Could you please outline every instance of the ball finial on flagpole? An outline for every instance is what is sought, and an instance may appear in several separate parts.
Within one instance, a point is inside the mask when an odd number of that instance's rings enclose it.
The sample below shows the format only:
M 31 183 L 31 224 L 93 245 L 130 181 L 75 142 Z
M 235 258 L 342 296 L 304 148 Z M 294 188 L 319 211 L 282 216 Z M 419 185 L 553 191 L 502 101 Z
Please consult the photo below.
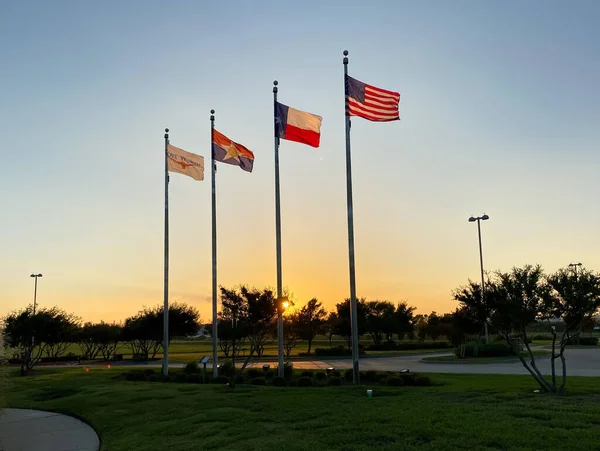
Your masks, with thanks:
M 163 137 L 168 138 L 169 129 L 167 128 L 165 128 L 165 136 Z
M 344 64 L 348 64 L 348 53 L 350 53 L 346 50 L 344 50 L 343 53 L 344 56 L 343 61 Z
M 278 86 L 278 82 L 279 81 L 275 80 L 273 82 L 274 87 L 273 88 L 273 93 L 277 93 L 278 91 L 277 84 Z
M 215 117 L 214 119 L 215 110 L 213 109 L 211 109 L 210 112 L 211 113 L 210 120 L 213 121 L 214 121 Z

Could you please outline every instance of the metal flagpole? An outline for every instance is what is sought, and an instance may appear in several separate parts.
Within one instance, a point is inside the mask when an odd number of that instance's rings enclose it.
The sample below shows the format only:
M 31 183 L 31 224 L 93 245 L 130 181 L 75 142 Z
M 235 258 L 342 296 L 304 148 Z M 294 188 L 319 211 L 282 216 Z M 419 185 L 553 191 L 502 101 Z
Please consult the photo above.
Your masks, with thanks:
M 345 97 L 345 123 L 346 145 L 346 165 L 347 199 L 348 231 L 349 259 L 350 287 L 350 309 L 351 323 L 352 345 L 353 378 L 354 384 L 360 384 L 359 365 L 358 332 L 357 319 L 357 304 L 356 293 L 355 270 L 354 236 L 353 215 L 353 205 L 352 186 L 351 163 L 350 128 L 351 127 L 350 118 L 347 110 L 348 106 L 347 104 L 348 88 L 347 82 L 348 68 L 348 51 L 344 50 L 343 54 Z
M 214 115 L 215 111 L 211 109 L 211 114 L 210 118 L 211 124 L 211 180 L 212 202 L 212 310 L 212 335 L 213 357 L 213 376 L 218 377 L 218 354 L 217 350 L 218 336 L 217 311 L 217 246 L 216 223 L 216 164 L 214 158 L 214 151 L 213 147 L 214 137 L 214 123 L 215 119 Z
M 280 202 L 280 187 L 279 164 L 279 138 L 275 132 L 274 145 L 275 175 L 275 202 L 276 224 L 276 255 L 277 277 L 277 307 L 278 315 L 277 322 L 278 344 L 278 376 L 284 377 L 283 339 L 283 326 L 282 285 L 282 269 L 281 246 L 281 225 Z M 274 117 L 277 117 L 276 109 L 278 88 L 277 87 L 278 83 L 275 79 L 273 83 L 274 111 Z M 275 124 L 275 131 L 277 131 L 277 124 Z
M 165 197 L 164 250 L 164 295 L 163 326 L 163 356 L 162 369 L 163 375 L 168 375 L 168 341 L 169 333 L 168 329 L 169 325 L 168 292 L 169 262 L 169 227 L 168 204 L 168 185 L 169 181 L 168 168 L 168 159 L 169 129 L 166 127 L 164 136 L 165 140 Z

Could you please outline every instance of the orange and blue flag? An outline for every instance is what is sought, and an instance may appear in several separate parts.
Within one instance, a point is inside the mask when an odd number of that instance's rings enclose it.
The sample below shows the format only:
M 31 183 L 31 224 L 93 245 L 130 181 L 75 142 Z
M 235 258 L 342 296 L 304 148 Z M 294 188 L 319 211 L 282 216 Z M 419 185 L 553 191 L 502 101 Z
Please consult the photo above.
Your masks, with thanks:
M 239 166 L 243 171 L 252 172 L 254 159 L 254 153 L 244 146 L 231 140 L 221 133 L 214 129 L 213 128 L 212 147 L 213 156 L 215 160 L 225 163 Z

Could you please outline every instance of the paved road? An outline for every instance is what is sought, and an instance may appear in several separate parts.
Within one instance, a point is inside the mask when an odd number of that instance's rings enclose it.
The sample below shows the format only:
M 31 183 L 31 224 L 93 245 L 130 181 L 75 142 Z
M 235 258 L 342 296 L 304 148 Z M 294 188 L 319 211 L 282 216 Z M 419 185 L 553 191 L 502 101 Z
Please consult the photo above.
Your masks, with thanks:
M 428 363 L 422 360 L 425 357 L 449 355 L 448 351 L 443 353 L 432 353 L 417 355 L 390 357 L 364 358 L 360 360 L 360 370 L 398 371 L 402 369 L 408 369 L 412 372 L 451 373 L 496 374 L 529 374 L 518 360 L 497 362 L 498 363 Z M 600 349 L 578 349 L 568 349 L 566 353 L 568 376 L 600 376 Z M 295 369 L 325 369 L 331 367 L 338 369 L 346 369 L 352 366 L 350 359 L 317 359 L 308 361 L 293 361 Z M 551 375 L 550 356 L 541 356 L 536 359 L 537 367 L 545 374 Z M 267 363 L 273 368 L 277 365 L 276 360 L 269 362 L 255 362 L 248 366 L 261 368 Z M 144 367 L 160 367 L 160 362 L 148 362 L 134 365 Z M 182 368 L 184 363 L 172 363 L 168 366 L 175 368 Z M 557 360 L 557 369 L 560 373 L 560 362 Z M 206 368 L 211 368 L 210 363 Z
M 96 433 L 90 426 L 75 418 L 57 413 L 34 410 L 9 408 L 1 410 L 0 419 L 0 451 L 98 451 L 100 444 L 99 439 Z

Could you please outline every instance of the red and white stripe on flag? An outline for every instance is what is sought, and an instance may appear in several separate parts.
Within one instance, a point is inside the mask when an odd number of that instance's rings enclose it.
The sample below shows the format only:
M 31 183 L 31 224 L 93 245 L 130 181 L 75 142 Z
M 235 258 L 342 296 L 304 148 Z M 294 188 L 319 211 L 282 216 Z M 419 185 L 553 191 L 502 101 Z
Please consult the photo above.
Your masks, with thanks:
M 349 116 L 356 116 L 364 118 L 371 121 L 380 121 L 384 122 L 389 121 L 399 120 L 399 108 L 400 94 L 396 92 L 386 90 L 369 85 L 347 76 L 346 85 L 346 114 Z

